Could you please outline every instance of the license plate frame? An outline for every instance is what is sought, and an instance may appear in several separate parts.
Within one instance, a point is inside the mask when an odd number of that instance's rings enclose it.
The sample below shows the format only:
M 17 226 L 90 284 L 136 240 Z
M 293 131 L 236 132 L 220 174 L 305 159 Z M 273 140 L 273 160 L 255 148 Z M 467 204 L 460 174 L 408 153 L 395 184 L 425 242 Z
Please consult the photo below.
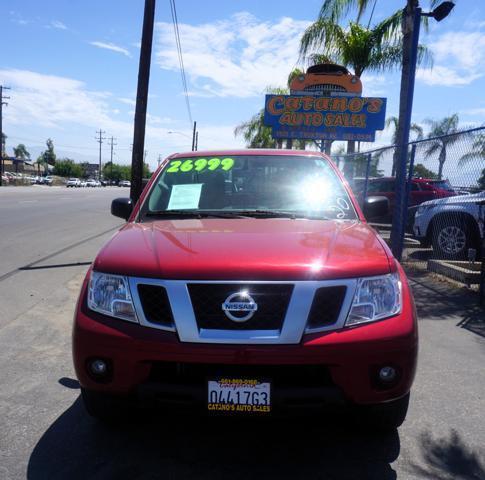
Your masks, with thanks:
M 267 415 L 271 413 L 272 409 L 272 381 L 265 379 L 231 377 L 207 378 L 207 411 L 212 414 L 247 415 Z

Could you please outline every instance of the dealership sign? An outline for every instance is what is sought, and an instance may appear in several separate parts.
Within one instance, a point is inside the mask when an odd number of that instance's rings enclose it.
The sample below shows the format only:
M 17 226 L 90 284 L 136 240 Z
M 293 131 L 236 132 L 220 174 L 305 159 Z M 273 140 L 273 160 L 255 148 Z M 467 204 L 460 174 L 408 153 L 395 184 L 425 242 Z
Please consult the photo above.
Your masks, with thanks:
M 386 98 L 350 96 L 320 96 L 298 95 L 266 95 L 264 123 L 272 128 L 272 137 L 280 138 L 359 141 L 370 142 L 375 141 L 375 131 L 384 129 L 386 104 Z

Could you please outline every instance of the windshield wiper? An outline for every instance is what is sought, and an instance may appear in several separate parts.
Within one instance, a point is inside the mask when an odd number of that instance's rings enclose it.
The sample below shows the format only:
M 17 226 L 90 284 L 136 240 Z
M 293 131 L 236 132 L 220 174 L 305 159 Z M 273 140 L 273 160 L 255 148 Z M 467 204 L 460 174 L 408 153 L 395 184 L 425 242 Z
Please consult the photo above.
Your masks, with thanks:
M 243 218 L 243 215 L 238 212 L 210 212 L 187 210 L 159 210 L 157 211 L 150 211 L 146 212 L 145 216 L 162 217 L 173 217 L 196 218 L 211 218 L 209 217 L 218 218 Z
M 304 218 L 309 219 L 313 219 L 328 220 L 329 218 L 322 215 L 314 215 L 302 212 L 281 211 L 277 210 L 269 210 L 258 209 L 252 210 L 237 211 L 237 213 L 245 216 L 249 216 L 259 218 L 283 218 L 300 219 Z

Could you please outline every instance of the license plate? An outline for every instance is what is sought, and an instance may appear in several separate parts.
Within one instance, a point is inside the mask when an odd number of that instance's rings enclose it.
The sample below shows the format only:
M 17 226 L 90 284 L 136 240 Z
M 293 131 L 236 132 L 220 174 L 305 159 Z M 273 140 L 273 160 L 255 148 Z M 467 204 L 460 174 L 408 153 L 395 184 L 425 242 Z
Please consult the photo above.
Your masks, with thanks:
M 243 379 L 223 378 L 221 379 L 208 381 L 208 411 L 215 413 L 250 413 L 255 414 L 264 413 L 270 413 L 271 409 L 271 387 L 270 382 L 264 382 L 254 379 Z

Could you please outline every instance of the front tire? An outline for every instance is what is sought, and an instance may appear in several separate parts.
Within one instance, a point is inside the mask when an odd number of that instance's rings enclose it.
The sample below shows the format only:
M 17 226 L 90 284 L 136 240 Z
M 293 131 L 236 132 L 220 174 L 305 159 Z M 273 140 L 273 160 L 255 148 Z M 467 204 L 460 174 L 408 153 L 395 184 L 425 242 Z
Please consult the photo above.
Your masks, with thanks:
M 475 233 L 470 222 L 461 216 L 451 217 L 439 218 L 434 221 L 432 235 L 432 243 L 434 252 L 441 258 L 452 260 L 463 260 L 467 258 L 469 248 L 476 248 Z
M 89 415 L 103 422 L 109 423 L 113 423 L 120 419 L 125 414 L 128 409 L 128 401 L 127 397 L 120 395 L 115 395 L 103 392 L 88 390 L 81 388 L 81 394 L 84 406 Z
M 397 400 L 381 404 L 367 405 L 359 407 L 358 412 L 360 421 L 364 423 L 366 427 L 382 431 L 390 431 L 400 427 L 405 420 L 407 414 L 410 396 L 409 392 L 407 395 Z

